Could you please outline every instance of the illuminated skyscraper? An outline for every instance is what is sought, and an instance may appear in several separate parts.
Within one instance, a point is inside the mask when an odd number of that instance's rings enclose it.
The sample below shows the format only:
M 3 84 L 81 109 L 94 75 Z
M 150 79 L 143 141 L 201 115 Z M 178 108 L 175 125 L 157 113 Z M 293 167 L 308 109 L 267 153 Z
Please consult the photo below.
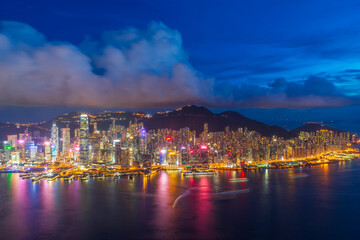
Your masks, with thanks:
M 141 154 L 145 154 L 146 153 L 147 141 L 147 134 L 145 128 L 141 128 L 139 133 L 140 143 L 140 152 Z
M 116 122 L 114 118 L 110 119 L 112 120 L 112 125 L 111 123 L 110 130 L 111 136 L 113 139 L 117 139 L 116 132 Z
M 17 135 L 7 135 L 7 139 L 10 143 L 11 141 L 11 146 L 16 149 L 17 147 L 18 140 Z
M 58 155 L 59 145 L 58 128 L 55 122 L 53 122 L 51 133 L 51 137 L 50 141 L 51 145 L 51 151 L 52 161 L 55 161 Z
M 45 160 L 47 161 L 51 160 L 51 147 L 50 142 L 47 141 L 44 143 L 45 147 Z
M 79 139 L 76 139 L 74 142 L 74 147 L 73 151 L 74 155 L 73 158 L 74 156 L 74 160 L 78 162 L 79 160 L 80 150 L 80 146 Z
M 122 155 L 121 142 L 117 141 L 119 142 L 115 142 L 115 164 L 116 164 L 120 165 L 121 163 L 121 158 L 124 157 L 124 153 L 122 157 Z
M 88 115 L 86 114 L 81 114 L 80 117 L 80 139 L 79 137 L 80 143 L 80 162 L 85 165 L 87 165 L 89 162 L 89 124 Z
M 38 146 L 37 146 L 33 144 L 33 145 L 30 146 L 30 160 L 32 161 L 36 160 L 37 150 L 38 152 Z
M 204 123 L 204 133 L 207 134 L 208 134 L 208 123 Z
M 207 142 L 208 138 L 208 123 L 204 123 L 204 130 L 202 134 L 201 135 L 201 141 L 205 143 Z
M 63 156 L 67 156 L 69 152 L 70 148 L 70 128 L 64 128 L 60 129 L 62 130 L 62 150 Z
M 94 132 L 94 133 L 98 132 L 97 127 L 97 122 L 93 122 Z

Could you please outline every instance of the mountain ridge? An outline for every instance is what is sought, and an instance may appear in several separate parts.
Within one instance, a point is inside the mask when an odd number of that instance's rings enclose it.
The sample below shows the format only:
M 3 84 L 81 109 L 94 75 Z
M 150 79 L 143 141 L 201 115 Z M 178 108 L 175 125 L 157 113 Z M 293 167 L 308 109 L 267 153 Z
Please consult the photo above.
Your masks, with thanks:
M 127 111 L 120 112 L 106 111 L 98 113 L 89 113 L 90 118 L 96 117 L 98 120 L 98 130 L 107 130 L 112 122 L 112 119 L 116 119 L 116 124 L 128 126 L 130 122 L 144 122 L 144 127 L 148 130 L 154 130 L 163 128 L 167 128 L 175 130 L 187 127 L 199 134 L 204 130 L 204 123 L 207 123 L 210 132 L 224 131 L 227 125 L 231 131 L 240 128 L 246 128 L 251 131 L 255 131 L 266 137 L 278 136 L 287 139 L 297 137 L 301 131 L 314 132 L 323 129 L 338 132 L 342 132 L 341 130 L 318 124 L 306 124 L 292 130 L 287 130 L 278 126 L 271 126 L 261 122 L 249 118 L 235 111 L 226 111 L 219 113 L 215 113 L 203 106 L 188 105 L 178 109 L 166 112 L 159 112 L 155 114 L 150 118 L 147 118 L 145 113 L 139 112 L 134 113 Z M 25 124 L 16 125 L 15 123 L 0 123 L 0 139 L 6 139 L 6 135 L 23 133 L 26 128 L 29 128 L 29 131 L 40 131 L 41 135 L 49 136 L 52 122 L 56 121 L 61 129 L 69 125 L 73 132 L 78 125 L 76 118 L 79 112 L 72 112 L 60 115 L 50 120 L 39 123 L 34 123 L 29 125 Z M 92 132 L 92 125 L 90 129 Z

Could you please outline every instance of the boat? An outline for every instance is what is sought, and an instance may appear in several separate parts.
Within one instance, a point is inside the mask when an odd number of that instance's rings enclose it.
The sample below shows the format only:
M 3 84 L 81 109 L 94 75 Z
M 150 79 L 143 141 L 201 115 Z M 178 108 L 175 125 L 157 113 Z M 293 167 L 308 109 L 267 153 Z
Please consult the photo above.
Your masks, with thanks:
M 299 174 L 293 174 L 289 176 L 292 178 L 302 178 L 307 177 L 310 175 L 306 173 L 301 173 Z
M 184 176 L 189 176 L 204 175 L 215 175 L 216 173 L 215 171 L 207 170 L 201 170 L 203 171 L 195 170 L 191 170 L 193 171 L 189 171 L 183 172 Z
M 228 181 L 233 182 L 246 182 L 250 180 L 247 178 L 232 178 Z

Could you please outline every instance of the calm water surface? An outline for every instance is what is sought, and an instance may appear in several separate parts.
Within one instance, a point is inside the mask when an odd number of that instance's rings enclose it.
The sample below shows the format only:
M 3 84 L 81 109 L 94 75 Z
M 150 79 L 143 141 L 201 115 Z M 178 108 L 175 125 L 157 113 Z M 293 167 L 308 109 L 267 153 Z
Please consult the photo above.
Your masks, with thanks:
M 0 174 L 0 239 L 360 239 L 360 160 L 353 161 L 307 169 L 285 170 L 266 170 L 258 172 L 220 171 L 215 176 L 183 177 L 179 172 L 162 172 L 147 179 L 138 176 L 133 183 L 122 181 L 114 182 L 91 180 L 86 182 L 76 181 L 69 183 L 62 180 L 52 183 L 43 181 L 35 185 L 29 180 L 22 180 L 18 174 Z M 235 177 L 247 177 L 249 182 L 233 183 L 228 180 Z M 235 194 L 220 194 L 224 191 L 246 190 L 251 191 Z M 293 174 L 306 173 L 310 175 L 300 178 L 294 178 Z M 173 209 L 175 199 L 184 194 Z

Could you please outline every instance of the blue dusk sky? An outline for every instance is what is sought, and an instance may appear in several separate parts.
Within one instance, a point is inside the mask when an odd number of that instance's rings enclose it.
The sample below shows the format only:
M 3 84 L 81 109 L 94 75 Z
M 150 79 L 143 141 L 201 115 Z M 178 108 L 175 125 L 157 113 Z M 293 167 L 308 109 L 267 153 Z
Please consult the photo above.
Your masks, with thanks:
M 66 111 L 113 109 L 143 110 L 152 113 L 159 109 L 169 109 L 189 104 L 206 106 L 216 112 L 231 109 L 257 120 L 291 129 L 307 122 L 320 122 L 347 130 L 358 131 L 360 107 L 360 1 L 324 1 L 285 1 L 261 0 L 243 1 L 235 0 L 213 1 L 174 1 L 164 0 L 142 1 L 137 0 L 125 1 L 82 1 L 60 1 L 14 0 L 0 2 L 0 121 L 18 121 L 23 122 L 47 120 Z

